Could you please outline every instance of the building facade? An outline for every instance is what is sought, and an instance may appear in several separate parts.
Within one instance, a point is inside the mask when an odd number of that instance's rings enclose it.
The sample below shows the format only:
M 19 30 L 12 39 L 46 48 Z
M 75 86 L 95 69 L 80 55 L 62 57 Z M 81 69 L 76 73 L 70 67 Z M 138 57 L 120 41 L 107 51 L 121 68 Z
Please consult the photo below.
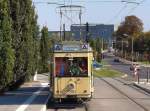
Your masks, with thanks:
M 98 24 L 89 24 L 88 27 L 88 37 L 93 38 L 97 38 L 99 37 L 110 43 L 111 43 L 112 39 L 112 37 L 114 30 L 114 25 L 110 25 Z M 83 24 L 80 26 L 79 24 L 75 24 L 71 26 L 71 28 L 72 36 L 77 40 L 83 39 L 84 41 L 86 38 L 87 30 L 87 26 L 84 24 Z

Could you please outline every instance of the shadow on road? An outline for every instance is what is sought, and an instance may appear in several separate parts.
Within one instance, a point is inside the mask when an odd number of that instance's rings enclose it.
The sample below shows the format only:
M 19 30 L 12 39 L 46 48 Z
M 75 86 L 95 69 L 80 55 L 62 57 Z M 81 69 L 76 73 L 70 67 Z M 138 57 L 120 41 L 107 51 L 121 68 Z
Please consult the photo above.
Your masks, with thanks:
M 60 102 L 53 101 L 52 99 L 49 99 L 49 101 L 47 105 L 47 109 L 70 109 L 83 108 L 85 107 L 85 103 L 81 102 L 82 101 L 72 100 L 74 99 L 63 100 Z

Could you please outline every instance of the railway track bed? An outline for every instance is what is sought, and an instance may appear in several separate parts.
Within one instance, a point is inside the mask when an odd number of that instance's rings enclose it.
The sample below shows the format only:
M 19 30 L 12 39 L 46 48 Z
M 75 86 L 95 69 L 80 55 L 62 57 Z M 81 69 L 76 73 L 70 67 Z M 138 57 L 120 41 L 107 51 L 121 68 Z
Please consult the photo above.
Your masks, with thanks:
M 131 111 L 150 111 L 150 95 L 138 89 L 133 87 L 129 84 L 126 84 L 120 80 L 115 79 L 111 78 L 95 78 L 94 80 L 95 92 L 92 100 L 85 104 L 75 104 L 72 102 L 55 105 L 59 107 L 51 107 L 46 110 L 48 111 Z
M 135 106 L 138 106 L 140 110 L 146 111 L 150 111 L 150 106 L 149 108 L 150 102 L 150 97 L 149 95 L 145 93 L 140 90 L 138 90 L 135 88 L 131 86 L 126 84 L 120 80 L 111 78 L 101 78 L 99 79 L 103 81 L 110 86 L 124 96 L 131 102 L 135 104 L 137 105 Z

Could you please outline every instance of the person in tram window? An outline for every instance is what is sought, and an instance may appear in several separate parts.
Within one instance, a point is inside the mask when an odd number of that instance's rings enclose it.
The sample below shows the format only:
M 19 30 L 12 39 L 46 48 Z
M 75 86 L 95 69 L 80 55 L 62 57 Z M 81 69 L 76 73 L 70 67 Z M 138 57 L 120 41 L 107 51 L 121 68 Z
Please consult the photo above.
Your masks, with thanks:
M 76 76 L 80 75 L 81 71 L 79 66 L 77 62 L 78 61 L 73 61 L 73 63 L 71 63 L 70 70 L 71 76 Z

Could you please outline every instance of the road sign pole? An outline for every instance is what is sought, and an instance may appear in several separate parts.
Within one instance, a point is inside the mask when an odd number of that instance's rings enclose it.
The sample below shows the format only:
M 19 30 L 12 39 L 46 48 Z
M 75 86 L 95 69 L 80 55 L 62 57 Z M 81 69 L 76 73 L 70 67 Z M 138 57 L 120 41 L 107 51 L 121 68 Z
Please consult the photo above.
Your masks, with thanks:
M 140 81 L 139 79 L 141 79 L 139 77 L 139 73 L 137 73 L 138 79 L 137 77 L 138 81 L 138 85 Z

